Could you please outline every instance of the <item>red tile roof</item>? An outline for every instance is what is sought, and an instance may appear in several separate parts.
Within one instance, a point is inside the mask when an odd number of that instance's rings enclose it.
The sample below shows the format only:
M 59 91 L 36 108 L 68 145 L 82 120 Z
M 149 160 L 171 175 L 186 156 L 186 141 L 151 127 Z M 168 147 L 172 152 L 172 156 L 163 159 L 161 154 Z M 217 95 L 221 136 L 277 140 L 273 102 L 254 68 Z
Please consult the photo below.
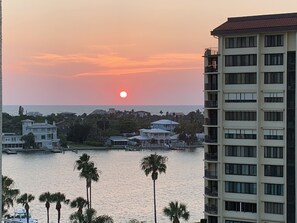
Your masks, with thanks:
M 227 22 L 224 23 L 213 30 L 211 34 L 216 36 L 243 33 L 250 33 L 269 32 L 282 31 L 297 30 L 297 13 L 289 13 L 287 14 L 280 14 L 270 15 L 254 16 L 240 17 L 228 18 Z

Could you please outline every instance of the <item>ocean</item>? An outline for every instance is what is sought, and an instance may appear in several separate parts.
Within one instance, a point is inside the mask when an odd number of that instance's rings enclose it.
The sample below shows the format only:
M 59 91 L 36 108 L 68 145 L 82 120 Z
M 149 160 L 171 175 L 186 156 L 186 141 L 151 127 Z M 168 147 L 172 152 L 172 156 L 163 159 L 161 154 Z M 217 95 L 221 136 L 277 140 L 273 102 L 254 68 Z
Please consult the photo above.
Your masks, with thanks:
M 21 105 L 24 109 L 25 113 L 28 112 L 39 112 L 44 115 L 49 115 L 53 113 L 55 114 L 63 112 L 73 112 L 79 115 L 84 113 L 89 114 L 97 109 L 107 110 L 110 108 L 114 108 L 121 111 L 130 111 L 134 108 L 134 111 L 145 111 L 149 112 L 153 115 L 159 115 L 161 110 L 165 115 L 167 111 L 168 112 L 181 112 L 187 115 L 189 112 L 198 110 L 202 111 L 204 107 L 203 105 Z M 18 111 L 19 105 L 3 105 L 3 111 L 11 115 L 18 115 Z

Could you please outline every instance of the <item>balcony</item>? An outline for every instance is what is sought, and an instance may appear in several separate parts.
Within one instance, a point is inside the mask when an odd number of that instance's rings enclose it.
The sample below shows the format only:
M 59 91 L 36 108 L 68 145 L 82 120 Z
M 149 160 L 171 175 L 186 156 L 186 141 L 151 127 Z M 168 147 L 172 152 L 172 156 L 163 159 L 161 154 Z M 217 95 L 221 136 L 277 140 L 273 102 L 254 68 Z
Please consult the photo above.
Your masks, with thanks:
M 205 174 L 203 175 L 207 178 L 212 179 L 218 179 L 217 172 L 218 171 L 213 171 L 205 170 Z
M 218 72 L 218 66 L 216 65 L 207 65 L 205 68 L 205 73 L 213 73 Z
M 205 118 L 204 121 L 204 125 L 217 125 L 218 123 L 217 119 L 209 118 Z
M 205 160 L 212 161 L 217 161 L 218 160 L 218 156 L 217 153 L 205 153 Z
M 207 100 L 209 101 L 205 101 L 205 108 L 217 108 L 218 106 L 218 101 L 216 100 Z
M 208 83 L 206 83 L 204 87 L 205 90 L 218 90 L 218 84 Z
M 212 205 L 206 204 L 205 207 L 205 212 L 208 212 L 206 213 L 217 215 L 218 213 L 218 207 L 216 205 Z
M 209 196 L 218 197 L 218 193 L 217 189 L 213 189 L 208 187 L 205 187 L 205 194 Z
M 218 141 L 217 137 L 213 136 L 206 135 L 205 138 L 205 143 L 217 143 Z

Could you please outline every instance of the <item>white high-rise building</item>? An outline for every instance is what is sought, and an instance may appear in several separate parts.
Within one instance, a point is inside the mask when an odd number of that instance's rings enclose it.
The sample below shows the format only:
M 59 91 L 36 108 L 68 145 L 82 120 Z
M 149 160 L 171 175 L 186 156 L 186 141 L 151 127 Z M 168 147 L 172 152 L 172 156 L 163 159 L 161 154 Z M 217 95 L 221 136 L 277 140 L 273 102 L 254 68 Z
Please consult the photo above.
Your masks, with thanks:
M 297 39 L 297 13 L 283 14 L 230 18 L 224 23 L 213 30 L 211 34 L 218 38 L 218 48 L 205 50 L 205 194 L 205 217 L 209 223 L 297 223 L 296 187 L 297 159 L 295 149 L 297 144 L 296 119 L 296 61 Z

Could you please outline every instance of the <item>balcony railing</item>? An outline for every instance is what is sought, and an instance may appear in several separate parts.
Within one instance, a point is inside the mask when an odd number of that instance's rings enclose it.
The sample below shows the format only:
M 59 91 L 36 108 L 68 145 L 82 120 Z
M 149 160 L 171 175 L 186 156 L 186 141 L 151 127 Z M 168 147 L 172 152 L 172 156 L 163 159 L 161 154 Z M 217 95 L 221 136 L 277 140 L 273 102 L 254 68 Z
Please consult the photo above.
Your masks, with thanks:
M 214 47 L 210 48 L 206 48 L 205 51 L 204 55 L 205 57 L 209 56 L 218 55 L 218 48 L 212 48 Z
M 213 161 L 217 161 L 218 160 L 218 156 L 217 153 L 205 153 L 205 160 Z
M 203 89 L 208 90 L 218 90 L 218 85 L 216 84 L 210 83 L 206 83 L 204 87 L 206 87 Z
M 214 65 L 209 65 L 205 67 L 205 73 L 219 72 L 218 71 L 218 66 Z
M 210 196 L 217 197 L 218 196 L 218 192 L 217 189 L 212 189 L 208 187 L 205 187 L 205 194 Z
M 205 138 L 205 142 L 208 143 L 217 143 L 218 141 L 217 137 L 206 135 Z
M 212 214 L 218 214 L 218 207 L 216 205 L 212 205 L 206 204 L 205 207 L 205 212 Z
M 204 120 L 204 124 L 207 125 L 217 125 L 218 123 L 217 119 L 215 119 L 205 118 Z
M 217 108 L 218 106 L 218 101 L 216 100 L 207 100 L 209 101 L 205 101 L 205 107 L 208 108 Z
M 207 178 L 212 179 L 218 179 L 217 172 L 218 171 L 213 171 L 205 170 L 205 175 L 203 175 Z

